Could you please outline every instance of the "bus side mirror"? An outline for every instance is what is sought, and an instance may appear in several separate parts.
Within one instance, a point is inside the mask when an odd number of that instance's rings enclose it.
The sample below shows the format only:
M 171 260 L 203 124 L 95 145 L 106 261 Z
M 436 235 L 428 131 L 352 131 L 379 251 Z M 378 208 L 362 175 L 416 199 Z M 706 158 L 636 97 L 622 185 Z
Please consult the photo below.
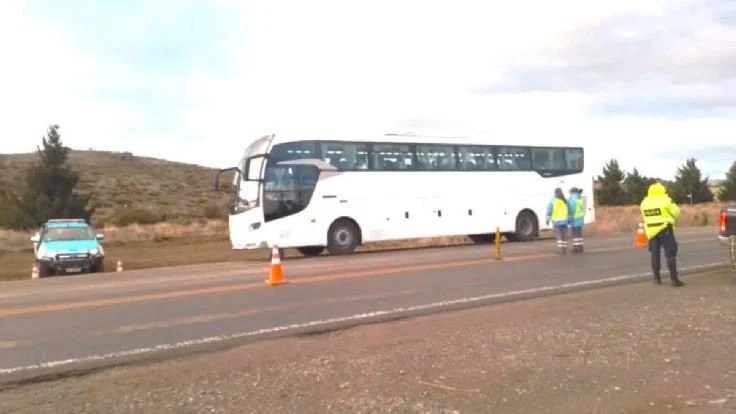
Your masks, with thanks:
M 37 244 L 40 242 L 40 235 L 37 233 L 31 237 L 30 240 L 32 243 Z
M 222 173 L 233 171 L 236 171 L 237 175 L 241 173 L 240 169 L 237 167 L 231 167 L 229 168 L 221 169 L 216 173 L 214 187 L 214 191 L 219 192 L 221 188 L 220 185 L 220 177 Z
M 260 176 L 263 165 L 265 161 L 265 155 L 256 155 L 246 159 L 243 173 L 243 177 L 245 181 L 262 181 Z
M 96 234 L 96 239 L 100 241 L 103 240 L 104 240 L 104 234 Z

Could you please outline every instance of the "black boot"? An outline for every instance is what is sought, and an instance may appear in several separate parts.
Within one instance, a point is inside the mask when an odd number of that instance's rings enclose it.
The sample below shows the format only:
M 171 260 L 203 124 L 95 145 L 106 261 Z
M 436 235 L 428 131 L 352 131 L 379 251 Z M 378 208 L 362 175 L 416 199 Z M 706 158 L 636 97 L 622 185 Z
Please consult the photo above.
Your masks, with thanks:
M 654 275 L 653 280 L 654 284 L 656 285 L 660 285 L 662 283 L 659 275 Z
M 679 287 L 684 286 L 684 283 L 678 279 L 672 281 L 671 284 L 674 287 Z

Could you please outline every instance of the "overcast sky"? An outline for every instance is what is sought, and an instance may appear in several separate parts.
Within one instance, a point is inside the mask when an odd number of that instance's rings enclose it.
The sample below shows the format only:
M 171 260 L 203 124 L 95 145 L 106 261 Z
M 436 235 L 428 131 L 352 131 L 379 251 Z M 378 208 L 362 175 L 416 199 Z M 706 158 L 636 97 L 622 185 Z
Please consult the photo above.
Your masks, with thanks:
M 503 1 L 328 1 L 228 0 L 194 1 L 11 0 L 0 2 L 0 33 L 3 62 L 0 68 L 1 153 L 29 152 L 35 148 L 50 123 L 60 124 L 63 141 L 73 148 L 123 151 L 216 167 L 233 166 L 249 141 L 266 133 L 335 134 L 401 132 L 482 136 L 492 143 L 584 144 L 588 150 L 588 163 L 597 174 L 604 161 L 615 156 L 626 170 L 635 165 L 644 174 L 670 178 L 687 156 L 696 156 L 703 172 L 719 179 L 736 158 L 736 0 Z

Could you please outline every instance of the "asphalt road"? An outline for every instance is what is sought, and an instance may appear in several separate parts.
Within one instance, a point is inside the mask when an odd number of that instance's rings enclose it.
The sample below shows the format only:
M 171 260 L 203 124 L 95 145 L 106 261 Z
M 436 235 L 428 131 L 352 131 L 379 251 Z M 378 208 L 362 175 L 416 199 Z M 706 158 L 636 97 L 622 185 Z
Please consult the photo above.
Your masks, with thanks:
M 587 238 L 585 254 L 557 256 L 553 240 L 504 244 L 502 261 L 495 260 L 493 244 L 362 253 L 352 256 L 284 259 L 283 268 L 288 284 L 274 287 L 264 284 L 270 268 L 267 262 L 244 262 L 175 267 L 0 283 L 0 382 L 4 385 L 125 363 L 171 357 L 285 335 L 307 334 L 365 323 L 619 283 L 649 279 L 649 262 L 647 250 L 633 247 L 633 236 Z M 678 230 L 680 246 L 679 265 L 684 274 L 721 266 L 728 262 L 727 251 L 717 243 L 713 228 Z M 673 289 L 666 284 L 659 287 L 646 283 L 645 289 Z M 665 267 L 662 275 L 665 282 L 669 278 Z

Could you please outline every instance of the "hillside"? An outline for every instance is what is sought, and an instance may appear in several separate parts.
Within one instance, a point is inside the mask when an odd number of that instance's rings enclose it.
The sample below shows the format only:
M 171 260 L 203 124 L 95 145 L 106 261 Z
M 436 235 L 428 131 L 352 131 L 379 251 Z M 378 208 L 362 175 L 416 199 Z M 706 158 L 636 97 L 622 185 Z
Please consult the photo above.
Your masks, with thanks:
M 92 219 L 96 225 L 109 224 L 123 225 L 132 222 L 150 223 L 164 220 L 186 222 L 194 218 L 207 217 L 211 218 L 224 217 L 228 195 L 212 191 L 215 170 L 206 167 L 132 155 L 128 153 L 71 150 L 69 160 L 72 168 L 81 175 L 77 189 L 80 193 L 91 194 L 92 204 L 98 207 Z M 23 190 L 25 169 L 39 159 L 36 153 L 22 154 L 0 154 L 0 172 L 3 181 L 18 193 Z

